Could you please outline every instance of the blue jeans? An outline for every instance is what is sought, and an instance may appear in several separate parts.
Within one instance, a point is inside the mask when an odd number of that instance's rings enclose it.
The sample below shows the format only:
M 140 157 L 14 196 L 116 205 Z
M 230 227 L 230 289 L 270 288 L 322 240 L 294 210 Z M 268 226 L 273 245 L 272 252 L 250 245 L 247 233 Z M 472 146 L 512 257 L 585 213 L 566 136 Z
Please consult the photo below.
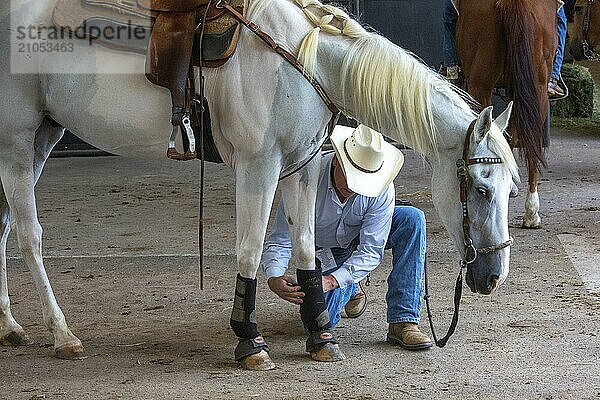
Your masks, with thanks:
M 456 52 L 456 45 L 455 41 L 457 20 L 458 20 L 458 14 L 451 1 L 450 0 L 446 0 L 446 3 L 443 16 L 444 32 L 443 48 L 444 66 L 449 67 L 458 65 L 458 60 Z
M 406 206 L 396 206 L 393 214 L 391 228 L 385 248 L 392 250 L 392 269 L 388 277 L 388 290 L 386 295 L 387 309 L 387 323 L 409 322 L 419 323 L 419 317 L 422 301 L 422 278 L 425 260 L 426 246 L 426 228 L 424 212 L 414 207 Z M 355 283 L 346 287 L 333 290 L 324 294 L 331 322 L 334 328 L 340 320 L 340 313 L 347 303 L 359 290 L 358 284 Z M 351 255 L 358 245 L 358 238 L 347 248 L 335 248 L 331 249 L 337 265 L 341 266 Z
M 567 31 L 567 20 L 564 7 L 561 7 L 557 15 L 557 28 L 558 42 L 557 51 L 555 55 L 554 60 L 552 72 L 552 78 L 557 79 L 559 78 L 563 60 L 564 56 L 565 43 Z

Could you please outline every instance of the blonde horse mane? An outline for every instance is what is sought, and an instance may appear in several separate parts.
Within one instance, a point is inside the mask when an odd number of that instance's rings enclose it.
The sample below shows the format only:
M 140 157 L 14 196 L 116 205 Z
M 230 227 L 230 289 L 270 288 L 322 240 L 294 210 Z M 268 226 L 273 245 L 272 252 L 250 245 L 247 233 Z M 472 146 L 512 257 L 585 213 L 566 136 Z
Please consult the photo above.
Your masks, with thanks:
M 446 96 L 455 106 L 475 115 L 470 108 L 478 104 L 466 93 L 456 88 L 412 54 L 379 35 L 367 31 L 357 22 L 351 19 L 345 11 L 330 5 L 324 5 L 317 0 L 290 0 L 298 5 L 315 27 L 307 34 L 300 47 L 298 57 L 307 72 L 311 74 L 315 72 L 317 58 L 318 38 L 321 31 L 334 35 L 350 37 L 353 42 L 345 55 L 341 68 L 342 98 L 352 101 L 352 109 L 364 111 L 371 119 L 366 122 L 370 127 L 383 133 L 390 132 L 397 132 L 396 140 L 405 143 L 411 143 L 415 150 L 423 155 L 430 154 L 437 155 L 437 128 L 435 124 L 430 96 L 434 90 Z M 490 149 L 505 160 L 513 178 L 518 179 L 518 168 L 511 150 L 503 135 L 491 130 L 489 137 Z M 256 17 L 273 0 L 252 0 L 249 10 L 250 18 Z
M 414 149 L 424 156 L 430 152 L 435 156 L 438 152 L 437 141 L 438 134 L 433 115 L 431 94 L 434 90 L 446 97 L 455 107 L 476 118 L 473 108 L 482 108 L 469 94 L 457 88 L 427 66 L 409 52 L 395 45 L 380 35 L 370 34 L 353 42 L 345 57 L 342 66 L 343 99 L 354 99 L 354 109 L 367 110 L 367 115 L 375 119 L 371 123 L 373 128 L 382 132 L 397 132 L 395 139 L 403 143 L 411 143 Z M 503 159 L 515 182 L 519 181 L 518 167 L 510 146 L 500 129 L 491 129 L 487 134 L 489 149 Z
M 332 5 L 323 5 L 319 0 L 289 0 L 295 3 L 302 10 L 309 21 L 315 26 L 305 37 L 300 46 L 298 53 L 298 59 L 307 74 L 313 76 L 316 68 L 317 54 L 319 43 L 319 35 L 322 30 L 330 35 L 345 36 L 352 38 L 356 38 L 368 34 L 358 22 L 354 20 L 344 11 Z M 257 0 L 250 3 L 248 14 L 251 19 L 263 12 L 272 0 Z

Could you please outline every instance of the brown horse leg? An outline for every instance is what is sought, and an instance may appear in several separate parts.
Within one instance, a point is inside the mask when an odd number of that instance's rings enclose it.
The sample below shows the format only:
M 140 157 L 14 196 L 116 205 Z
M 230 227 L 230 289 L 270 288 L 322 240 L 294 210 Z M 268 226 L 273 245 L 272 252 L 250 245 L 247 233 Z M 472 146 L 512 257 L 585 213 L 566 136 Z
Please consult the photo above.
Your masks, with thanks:
M 536 229 L 541 227 L 541 219 L 539 213 L 540 204 L 539 203 L 539 198 L 537 190 L 537 171 L 535 166 L 528 166 L 529 178 L 529 186 L 525 206 L 525 212 L 522 226 L 525 228 L 534 228 Z

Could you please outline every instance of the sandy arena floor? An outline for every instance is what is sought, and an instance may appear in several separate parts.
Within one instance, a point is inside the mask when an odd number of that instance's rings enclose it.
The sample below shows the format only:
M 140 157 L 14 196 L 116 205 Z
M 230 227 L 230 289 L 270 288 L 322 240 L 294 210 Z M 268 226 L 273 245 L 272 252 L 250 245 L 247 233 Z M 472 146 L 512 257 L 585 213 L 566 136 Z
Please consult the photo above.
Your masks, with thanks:
M 258 306 L 260 327 L 271 347 L 277 370 L 261 373 L 242 371 L 233 361 L 234 336 L 228 326 L 235 274 L 234 183 L 229 168 L 211 165 L 207 189 L 206 290 L 198 290 L 197 256 L 197 165 L 164 161 L 160 164 L 111 157 L 50 159 L 37 189 L 39 215 L 43 226 L 46 267 L 56 294 L 71 327 L 86 346 L 86 357 L 75 362 L 52 358 L 52 339 L 42 323 L 39 301 L 28 272 L 19 258 L 9 259 L 9 280 L 13 313 L 35 341 L 35 345 L 18 348 L 0 347 L 0 399 L 409 399 L 600 399 L 600 291 L 593 288 L 600 263 L 600 137 L 555 131 L 549 154 L 549 166 L 540 183 L 543 229 L 526 231 L 520 228 L 524 194 L 511 201 L 511 233 L 515 238 L 509 279 L 498 293 L 488 298 L 465 292 L 458 330 L 446 348 L 414 353 L 386 345 L 385 294 L 391 255 L 373 275 L 367 312 L 358 320 L 344 320 L 337 331 L 348 360 L 334 364 L 314 363 L 304 352 L 304 337 L 297 308 L 276 298 L 260 280 Z M 435 315 L 440 331 L 448 325 L 458 258 L 431 204 L 429 171 L 411 151 L 405 151 L 407 162 L 396 182 L 399 198 L 407 198 L 426 212 L 428 220 L 428 244 Z M 9 256 L 17 257 L 14 238 L 10 241 Z M 429 331 L 423 312 L 422 329 Z

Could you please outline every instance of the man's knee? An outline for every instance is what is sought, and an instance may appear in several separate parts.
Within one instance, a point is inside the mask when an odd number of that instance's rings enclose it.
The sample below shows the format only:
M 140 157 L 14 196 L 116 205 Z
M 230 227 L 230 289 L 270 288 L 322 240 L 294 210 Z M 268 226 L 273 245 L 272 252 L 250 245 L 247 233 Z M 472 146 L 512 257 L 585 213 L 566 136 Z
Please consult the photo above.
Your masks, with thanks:
M 394 212 L 392 226 L 401 227 L 408 230 L 415 231 L 419 232 L 424 230 L 426 225 L 425 215 L 423 211 L 415 207 L 411 206 L 397 206 Z

